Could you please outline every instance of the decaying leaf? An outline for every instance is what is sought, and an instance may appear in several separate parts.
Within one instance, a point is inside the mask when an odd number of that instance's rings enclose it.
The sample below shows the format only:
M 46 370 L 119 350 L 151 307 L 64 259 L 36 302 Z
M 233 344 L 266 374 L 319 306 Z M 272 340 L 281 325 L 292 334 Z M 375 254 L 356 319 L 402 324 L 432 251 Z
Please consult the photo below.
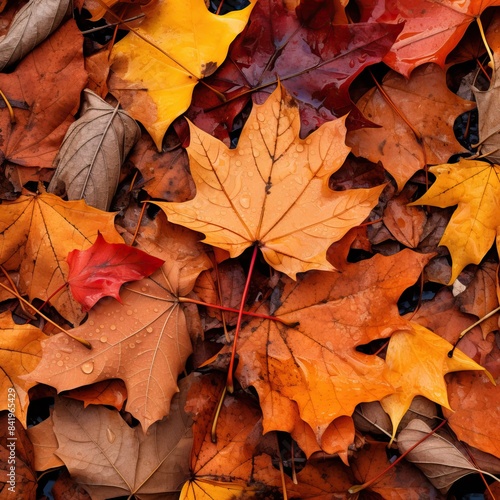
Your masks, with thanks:
M 99 230 L 107 240 L 114 243 L 124 242 L 114 227 L 114 214 L 104 212 L 87 206 L 83 200 L 67 202 L 52 194 L 45 193 L 37 196 L 21 196 L 18 200 L 0 205 L 0 262 L 6 269 L 13 270 L 20 268 L 21 276 L 20 289 L 22 293 L 27 293 L 31 299 L 36 297 L 44 300 L 67 282 L 69 269 L 66 259 L 68 253 L 76 248 L 82 250 L 91 246 Z M 72 297 L 69 291 L 65 288 L 49 301 L 70 322 L 78 324 L 84 318 L 81 306 Z
M 0 73 L 0 88 L 14 109 L 15 123 L 13 123 L 9 111 L 6 107 L 0 108 L 1 151 L 9 161 L 22 166 L 50 168 L 59 147 L 68 128 L 74 120 L 74 116 L 79 106 L 81 90 L 86 86 L 87 74 L 84 68 L 82 47 L 83 37 L 74 20 L 70 20 L 65 23 L 43 43 L 32 51 L 18 64 L 13 73 Z
M 445 494 L 456 480 L 466 475 L 481 471 L 470 462 L 456 446 L 453 438 L 449 435 L 435 433 L 427 438 L 404 457 L 417 466 L 426 475 L 433 485 Z M 431 428 L 421 420 L 414 418 L 398 436 L 398 447 L 400 452 L 404 453 L 431 432 Z
M 196 198 L 184 203 L 157 203 L 166 213 L 170 221 L 204 233 L 206 243 L 228 250 L 232 258 L 238 256 L 249 246 L 258 245 L 269 265 L 295 278 L 297 273 L 313 269 L 330 270 L 334 267 L 326 260 L 326 251 L 331 243 L 338 240 L 351 228 L 361 223 L 375 205 L 384 186 L 339 192 L 331 191 L 328 186 L 329 176 L 340 168 L 349 151 L 344 142 L 345 128 L 343 119 L 329 122 L 304 140 L 299 138 L 300 121 L 297 105 L 282 86 L 278 87 L 263 105 L 255 105 L 240 137 L 236 151 L 229 149 L 221 142 L 190 124 L 191 140 L 188 150 L 191 172 L 197 187 Z
M 500 224 L 500 166 L 490 164 L 486 162 L 462 159 L 459 163 L 438 165 L 428 170 L 437 176 L 436 181 L 427 192 L 412 205 L 429 205 L 443 208 L 449 206 L 458 205 L 445 231 L 440 243 L 448 248 L 452 257 L 452 275 L 449 283 L 452 284 L 467 264 L 478 264 L 490 249 L 495 240 Z
M 139 499 L 151 498 L 152 494 L 159 498 L 176 498 L 176 493 L 189 474 L 189 455 L 192 443 L 191 420 L 183 409 L 189 383 L 185 379 L 181 384 L 181 393 L 173 398 L 170 416 L 150 427 L 147 433 L 143 433 L 140 426 L 132 428 L 123 420 L 119 413 L 101 406 L 91 406 L 84 408 L 82 403 L 64 398 L 57 398 L 53 414 L 54 432 L 58 442 L 57 456 L 64 462 L 73 478 L 90 493 L 92 499 L 101 500 L 119 496 L 132 495 Z
M 466 151 L 455 138 L 453 124 L 458 115 L 476 107 L 473 102 L 465 101 L 449 90 L 446 84 L 446 72 L 436 65 L 430 64 L 414 71 L 409 79 L 391 71 L 385 76 L 380 89 L 372 87 L 356 104 L 368 119 L 382 126 L 378 128 L 365 128 L 349 132 L 347 136 L 347 142 L 355 155 L 366 158 L 375 163 L 381 161 L 384 167 L 395 179 L 399 189 L 420 169 L 426 165 L 446 162 L 451 155 Z
M 47 191 L 61 196 L 65 194 L 70 201 L 84 199 L 88 205 L 104 210 L 108 210 L 119 182 L 121 167 L 128 153 L 140 137 L 140 129 L 136 122 L 125 112 L 110 105 L 89 89 L 85 89 L 83 102 L 80 112 L 80 118 L 69 127 L 64 140 L 54 161 L 56 170 Z
M 450 343 L 419 324 L 412 322 L 412 331 L 395 332 L 391 337 L 387 351 L 386 362 L 392 371 L 400 374 L 399 387 L 395 393 L 387 396 L 381 400 L 382 407 L 390 416 L 393 426 L 393 438 L 403 416 L 409 408 L 414 397 L 418 395 L 422 395 L 446 408 L 450 408 L 448 401 L 446 384 L 444 378 L 445 373 L 466 370 L 484 370 L 484 368 L 473 361 L 458 349 L 456 349 L 452 358 L 447 356 L 452 347 Z
M 29 401 L 28 391 L 34 384 L 23 379 L 22 376 L 28 374 L 38 365 L 42 355 L 41 341 L 47 338 L 40 329 L 30 325 L 16 325 L 12 318 L 11 313 L 7 311 L 0 314 L 0 328 L 1 332 L 0 343 L 0 410 L 15 409 L 15 415 L 23 425 L 26 425 L 26 419 Z
M 136 281 L 148 276 L 161 267 L 164 261 L 148 254 L 140 249 L 121 243 L 108 243 L 99 231 L 94 245 L 85 250 L 74 250 L 67 256 L 67 262 L 69 266 L 68 281 L 69 287 L 73 296 L 83 307 L 85 311 L 89 311 L 100 298 L 107 296 L 112 296 L 121 303 L 119 292 L 121 287 L 125 282 Z
M 198 80 L 213 73 L 226 57 L 229 45 L 240 31 L 244 28 L 254 3 L 240 11 L 234 11 L 223 16 L 214 15 L 207 10 L 203 0 L 189 0 L 177 2 L 161 0 L 154 3 L 149 10 L 145 9 L 146 17 L 142 24 L 115 45 L 111 54 L 112 72 L 109 83 L 110 92 L 116 96 L 125 110 L 134 118 L 143 124 L 152 137 L 159 151 L 162 149 L 162 139 L 171 122 L 189 107 L 193 90 Z
M 0 39 L 0 70 L 18 61 L 31 51 L 57 29 L 68 12 L 71 0 L 32 0 L 21 8 L 14 18 L 6 35 Z

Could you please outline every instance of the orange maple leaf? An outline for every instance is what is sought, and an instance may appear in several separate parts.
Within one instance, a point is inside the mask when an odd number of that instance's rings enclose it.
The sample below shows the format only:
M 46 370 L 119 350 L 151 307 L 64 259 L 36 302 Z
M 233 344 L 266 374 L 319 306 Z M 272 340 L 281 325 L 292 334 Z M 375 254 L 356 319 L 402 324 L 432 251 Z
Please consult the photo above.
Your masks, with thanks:
M 297 105 L 280 84 L 264 104 L 254 106 L 240 137 L 237 149 L 230 150 L 220 141 L 190 124 L 191 142 L 187 149 L 190 159 L 190 167 L 197 189 L 196 198 L 184 203 L 158 202 L 170 221 L 204 233 L 206 243 L 228 250 L 232 258 L 236 257 L 253 244 L 258 244 L 269 265 L 295 279 L 297 273 L 314 269 L 331 271 L 334 267 L 326 260 L 326 252 L 331 243 L 340 239 L 351 228 L 361 223 L 375 205 L 384 186 L 333 193 L 328 187 L 329 176 L 341 167 L 350 150 L 344 143 L 345 131 L 344 118 L 326 123 L 304 140 L 299 138 L 300 120 Z

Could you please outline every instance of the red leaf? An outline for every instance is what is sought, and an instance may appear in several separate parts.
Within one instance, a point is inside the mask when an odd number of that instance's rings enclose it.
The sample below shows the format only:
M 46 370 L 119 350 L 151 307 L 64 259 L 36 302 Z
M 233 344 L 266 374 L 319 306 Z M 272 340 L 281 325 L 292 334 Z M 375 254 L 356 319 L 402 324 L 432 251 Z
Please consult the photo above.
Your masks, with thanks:
M 122 243 L 116 244 L 107 243 L 103 236 L 99 232 L 97 239 L 91 247 L 84 251 L 74 250 L 68 254 L 67 260 L 69 267 L 68 283 L 73 296 L 82 305 L 85 310 L 89 310 L 101 297 L 112 296 L 121 302 L 119 290 L 123 283 L 141 279 L 150 275 L 163 264 L 164 260 L 151 256 L 145 252 Z

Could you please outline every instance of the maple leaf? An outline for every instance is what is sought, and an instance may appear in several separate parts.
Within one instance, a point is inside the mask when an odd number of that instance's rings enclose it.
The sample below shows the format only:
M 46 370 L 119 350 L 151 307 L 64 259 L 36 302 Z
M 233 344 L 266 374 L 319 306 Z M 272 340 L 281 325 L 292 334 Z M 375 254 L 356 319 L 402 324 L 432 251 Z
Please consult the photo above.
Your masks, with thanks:
M 121 292 L 122 304 L 105 297 L 90 310 L 87 321 L 79 327 L 72 330 L 74 334 L 89 341 L 92 346 L 92 351 L 63 334 L 54 335 L 43 344 L 44 353 L 40 365 L 29 375 L 29 379 L 52 385 L 60 392 L 101 381 L 117 378 L 125 381 L 128 397 L 125 409 L 137 417 L 145 430 L 168 413 L 171 399 L 178 390 L 177 378 L 192 350 L 185 311 L 176 297 L 191 290 L 198 274 L 211 265 L 197 240 L 197 235 L 180 227 L 176 228 L 161 221 L 157 223 L 158 239 L 143 245 L 144 235 L 137 240 L 154 255 L 154 246 L 161 247 L 168 257 L 162 267 L 150 277 L 130 284 Z
M 404 27 L 398 38 L 384 59 L 385 63 L 406 77 L 409 77 L 412 71 L 416 66 L 429 62 L 434 62 L 444 67 L 446 57 L 462 38 L 469 24 L 477 19 L 487 7 L 499 5 L 499 0 L 482 0 L 463 2 L 457 2 L 446 0 L 359 0 L 358 4 L 361 9 L 361 21 L 386 22 L 400 24 L 404 23 Z
M 500 167 L 486 162 L 460 159 L 459 163 L 438 165 L 428 170 L 437 176 L 436 181 L 424 195 L 410 205 L 429 205 L 443 208 L 459 204 L 457 210 L 453 213 L 439 244 L 447 247 L 452 257 L 452 273 L 449 283 L 453 283 L 465 266 L 479 263 L 491 247 L 498 233 L 497 229 L 500 225 L 499 209 L 500 205 Z
M 69 287 L 74 298 L 82 305 L 85 311 L 89 311 L 100 298 L 107 296 L 112 296 L 121 303 L 119 292 L 122 284 L 126 282 L 139 280 L 153 273 L 164 263 L 164 259 L 159 259 L 131 246 L 121 243 L 108 243 L 99 231 L 97 237 L 93 245 L 84 251 L 74 250 L 68 254 L 67 261 L 69 266 L 68 281 Z
M 447 355 L 454 346 L 426 328 L 416 323 L 412 323 L 412 331 L 395 332 L 391 337 L 387 351 L 386 362 L 392 371 L 400 374 L 399 386 L 396 392 L 385 397 L 380 401 L 383 408 L 390 416 L 393 426 L 393 439 L 401 420 L 410 406 L 413 398 L 420 394 L 446 408 L 450 408 L 448 401 L 446 384 L 444 379 L 444 375 L 451 372 L 466 370 L 484 370 L 484 368 L 476 363 L 458 349 L 454 350 L 454 354 L 451 358 Z
M 414 71 L 409 80 L 394 72 L 388 72 L 379 88 L 373 88 L 357 101 L 357 105 L 367 118 L 381 126 L 380 128 L 365 128 L 348 132 L 346 141 L 355 155 L 366 158 L 375 163 L 382 162 L 383 166 L 394 178 L 400 190 L 415 173 L 426 165 L 446 162 L 451 155 L 466 151 L 458 142 L 454 134 L 453 125 L 457 116 L 475 107 L 473 102 L 463 100 L 449 90 L 446 84 L 446 72 L 436 65 L 431 64 Z
M 109 82 L 110 92 L 117 97 L 123 107 L 134 118 L 143 124 L 152 137 L 160 152 L 162 139 L 171 122 L 189 107 L 193 90 L 198 80 L 212 73 L 225 59 L 229 45 L 237 34 L 244 28 L 254 3 L 240 11 L 235 11 L 223 16 L 218 16 L 208 11 L 203 0 L 190 0 L 179 2 L 160 0 L 149 9 L 145 9 L 146 17 L 140 26 L 114 45 L 111 55 L 112 72 Z
M 41 359 L 42 348 L 40 342 L 47 338 L 40 329 L 30 325 L 18 325 L 14 323 L 10 312 L 2 312 L 0 316 L 0 326 L 2 333 L 0 337 L 0 389 L 1 393 L 0 410 L 10 410 L 25 427 L 29 401 L 28 390 L 36 384 L 26 381 L 21 377 L 35 369 Z
M 158 499 L 161 493 L 163 498 L 178 490 L 188 475 L 189 452 L 192 444 L 191 421 L 183 409 L 189 381 L 184 379 L 181 383 L 181 393 L 172 400 L 172 410 L 169 418 L 153 425 L 146 434 L 140 427 L 132 428 L 124 421 L 118 412 L 101 406 L 91 406 L 84 408 L 82 403 L 64 398 L 57 398 L 53 414 L 54 432 L 58 442 L 58 448 L 55 453 L 64 462 L 73 478 L 90 493 L 93 499 L 104 499 L 126 495 L 134 495 L 138 498 L 147 498 L 155 494 Z
M 280 85 L 263 105 L 255 105 L 240 137 L 237 150 L 230 150 L 221 142 L 190 124 L 191 140 L 188 150 L 191 171 L 197 188 L 196 198 L 184 203 L 156 202 L 167 214 L 170 221 L 204 233 L 204 242 L 227 250 L 233 258 L 255 243 L 260 247 L 265 259 L 272 267 L 293 277 L 298 273 L 313 269 L 330 270 L 334 267 L 325 259 L 328 246 L 364 220 L 375 205 L 384 186 L 340 192 L 329 191 L 328 180 L 331 174 L 340 168 L 350 149 L 344 145 L 345 128 L 343 119 L 327 123 L 303 141 L 298 137 L 300 126 L 298 109 L 294 101 Z
M 408 323 L 399 315 L 396 303 L 403 290 L 414 283 L 429 257 L 405 250 L 391 257 L 376 255 L 371 259 L 347 266 L 342 273 L 309 272 L 296 282 L 286 279 L 280 299 L 281 305 L 274 315 L 288 323 L 301 322 L 294 328 L 269 320 L 252 320 L 241 332 L 237 347 L 239 358 L 236 375 L 243 387 L 253 386 L 258 392 L 263 415 L 264 432 L 275 430 L 289 430 L 294 419 L 292 411 L 296 404 L 301 417 L 312 429 L 319 443 L 331 422 L 338 417 L 352 414 L 356 405 L 362 402 L 374 401 L 395 392 L 389 368 L 380 358 L 363 354 L 354 348 L 359 345 L 388 336 L 395 330 L 409 328 Z
M 83 200 L 66 202 L 54 195 L 45 193 L 37 196 L 21 196 L 16 201 L 3 203 L 0 207 L 0 263 L 8 270 L 14 270 L 20 267 L 21 280 L 20 285 L 21 294 L 27 293 L 31 299 L 36 297 L 45 300 L 66 283 L 69 271 L 66 257 L 71 250 L 89 248 L 99 231 L 111 242 L 124 242 L 114 227 L 114 214 L 105 212 L 87 206 Z M 68 290 L 64 289 L 49 301 L 63 316 L 73 323 L 78 324 L 83 317 L 81 306 L 74 300 Z
M 15 123 L 13 123 L 7 107 L 0 108 L 0 128 L 2 137 L 1 150 L 6 159 L 19 165 L 43 167 L 50 167 L 67 129 L 74 120 L 73 115 L 78 111 L 80 94 L 87 81 L 87 74 L 84 70 L 82 48 L 82 36 L 74 21 L 70 20 L 62 26 L 47 40 L 24 58 L 12 73 L 0 73 L 0 87 L 14 109 Z M 39 61 L 44 61 L 42 70 Z
M 197 126 L 223 140 L 227 138 L 235 117 L 250 100 L 253 93 L 255 102 L 260 104 L 266 100 L 279 81 L 298 102 L 302 125 L 302 138 L 325 122 L 351 112 L 348 119 L 351 124 L 367 126 L 367 121 L 353 104 L 348 89 L 353 80 L 368 66 L 380 62 L 391 46 L 403 26 L 374 23 L 360 23 L 335 25 L 325 22 L 320 26 L 309 26 L 307 21 L 300 16 L 311 7 L 312 2 L 307 2 L 300 6 L 299 17 L 285 0 L 260 0 L 252 12 L 249 22 L 244 31 L 231 46 L 228 58 L 216 73 L 207 79 L 210 86 L 223 93 L 226 98 L 225 104 L 208 88 L 197 87 L 193 96 L 193 105 L 187 115 Z M 329 9 L 333 2 L 326 2 Z

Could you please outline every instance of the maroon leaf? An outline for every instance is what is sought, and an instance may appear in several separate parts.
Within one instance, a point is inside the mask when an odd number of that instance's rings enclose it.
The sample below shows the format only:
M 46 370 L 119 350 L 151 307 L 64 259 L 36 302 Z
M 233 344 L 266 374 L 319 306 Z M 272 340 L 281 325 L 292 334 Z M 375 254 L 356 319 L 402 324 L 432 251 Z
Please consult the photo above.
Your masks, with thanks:
M 121 302 L 119 290 L 123 283 L 131 281 L 139 280 L 150 275 L 163 264 L 164 260 L 152 256 L 143 251 L 122 243 L 114 244 L 107 243 L 103 236 L 99 232 L 97 239 L 91 247 L 84 251 L 74 250 L 68 254 L 67 261 L 69 265 L 68 283 L 73 296 L 82 305 L 85 310 L 89 310 L 101 297 L 112 296 Z
M 225 95 L 227 102 L 223 105 L 217 95 L 206 86 L 199 86 L 195 89 L 192 105 L 187 115 L 196 125 L 223 140 L 227 138 L 235 117 L 249 101 L 252 94 L 256 103 L 262 103 L 274 89 L 278 79 L 299 103 L 303 137 L 323 123 L 350 112 L 349 120 L 353 128 L 370 124 L 357 109 L 350 99 L 348 88 L 356 76 L 366 67 L 381 61 L 402 29 L 402 25 L 371 23 L 360 23 L 348 25 L 333 25 L 329 22 L 315 30 L 301 23 L 294 10 L 288 10 L 282 0 L 260 0 L 253 10 L 245 30 L 233 43 L 228 57 L 222 66 L 205 82 Z

